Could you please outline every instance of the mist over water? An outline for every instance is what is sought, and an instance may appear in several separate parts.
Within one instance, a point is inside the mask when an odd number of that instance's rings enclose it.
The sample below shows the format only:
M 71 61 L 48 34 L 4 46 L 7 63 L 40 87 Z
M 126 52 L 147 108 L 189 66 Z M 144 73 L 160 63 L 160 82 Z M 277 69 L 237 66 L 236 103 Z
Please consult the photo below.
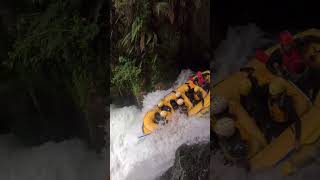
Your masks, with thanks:
M 22 144 L 12 135 L 0 135 L 0 179 L 3 180 L 74 180 L 102 180 L 107 174 L 105 163 L 105 159 L 97 156 L 94 152 L 89 152 L 84 142 L 76 139 L 57 143 L 49 142 L 37 147 L 27 148 L 22 146 Z
M 256 48 L 262 47 L 272 42 L 272 40 L 266 38 L 266 34 L 255 25 L 254 24 L 250 24 L 246 26 L 230 27 L 228 30 L 226 39 L 222 41 L 218 47 L 214 52 L 214 66 L 216 67 L 210 66 L 216 70 L 212 76 L 214 84 L 224 79 L 228 75 L 234 72 L 239 70 L 239 68 L 247 64 L 250 58 L 255 55 Z
M 173 117 L 173 121 L 158 129 L 150 135 L 139 141 L 138 137 L 142 135 L 142 126 L 144 114 L 159 102 L 159 100 L 174 89 L 174 87 L 187 81 L 192 72 L 189 70 L 182 71 L 173 87 L 167 90 L 151 92 L 144 97 L 143 107 L 140 111 L 136 106 L 120 107 L 111 106 L 110 111 L 110 136 L 111 179 L 116 180 L 152 180 L 161 175 L 169 168 L 173 165 L 174 161 L 175 152 L 178 147 L 184 143 L 190 144 L 205 141 L 209 141 L 210 131 L 210 123 L 209 116 L 200 118 L 189 118 L 181 114 L 175 114 Z
M 262 47 L 273 42 L 265 38 L 265 33 L 253 24 L 245 26 L 229 28 L 226 38 L 215 51 L 214 56 L 215 63 L 214 64 L 216 72 L 212 75 L 212 80 L 215 84 L 234 72 L 239 70 L 243 66 L 247 64 L 250 59 L 249 57 L 254 55 L 256 48 Z M 319 179 L 320 175 L 320 160 L 318 159 L 310 165 L 298 170 L 294 175 L 285 177 L 281 175 L 279 169 L 275 168 L 253 174 L 254 173 L 246 173 L 244 169 L 236 167 L 225 166 L 223 159 L 221 154 L 211 155 L 210 170 L 210 179 L 215 180 L 303 180 L 307 179 L 314 180 Z

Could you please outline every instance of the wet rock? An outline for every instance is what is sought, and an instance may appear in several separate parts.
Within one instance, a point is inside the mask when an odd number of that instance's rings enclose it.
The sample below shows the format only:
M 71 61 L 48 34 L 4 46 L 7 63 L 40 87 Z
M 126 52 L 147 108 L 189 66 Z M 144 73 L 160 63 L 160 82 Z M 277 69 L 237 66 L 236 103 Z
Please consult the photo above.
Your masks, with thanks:
M 158 180 L 208 180 L 209 178 L 210 153 L 210 143 L 200 143 L 202 144 L 187 145 L 183 144 L 185 145 L 180 146 L 176 152 L 174 165 L 165 172 Z

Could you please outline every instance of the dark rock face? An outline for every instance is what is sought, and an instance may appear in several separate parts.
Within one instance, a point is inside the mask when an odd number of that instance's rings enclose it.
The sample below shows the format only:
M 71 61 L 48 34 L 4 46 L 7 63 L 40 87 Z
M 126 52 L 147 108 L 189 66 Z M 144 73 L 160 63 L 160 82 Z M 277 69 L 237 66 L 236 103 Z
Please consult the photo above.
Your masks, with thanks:
M 183 144 L 185 145 L 180 146 L 176 152 L 174 165 L 165 172 L 158 180 L 208 180 L 209 178 L 210 155 L 210 143 L 200 143 L 202 144 L 187 145 Z

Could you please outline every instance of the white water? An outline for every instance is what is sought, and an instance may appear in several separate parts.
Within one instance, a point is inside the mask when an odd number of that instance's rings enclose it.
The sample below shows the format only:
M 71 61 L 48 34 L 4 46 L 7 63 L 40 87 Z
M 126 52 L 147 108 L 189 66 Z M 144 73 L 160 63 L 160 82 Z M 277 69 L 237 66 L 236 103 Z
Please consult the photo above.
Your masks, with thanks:
M 194 143 L 202 141 L 209 141 L 210 131 L 210 122 L 209 117 L 197 118 L 188 118 L 185 116 L 177 114 L 172 122 L 165 126 L 160 128 L 150 135 L 145 137 L 142 141 L 138 141 L 138 137 L 142 135 L 142 129 L 143 115 L 159 101 L 163 97 L 174 89 L 170 89 L 165 91 L 158 91 L 150 93 L 144 98 L 142 111 L 134 106 L 118 108 L 113 106 L 110 109 L 110 151 L 111 179 L 114 180 L 152 180 L 164 173 L 167 169 L 173 165 L 175 152 L 178 147 L 184 143 Z M 175 84 L 175 86 L 185 82 L 191 74 L 191 71 L 182 71 Z
M 213 75 L 213 82 L 216 83 L 222 80 L 229 74 L 238 70 L 247 63 L 250 57 L 254 56 L 255 52 L 255 49 L 263 46 L 268 43 L 273 42 L 265 37 L 266 34 L 253 24 L 248 24 L 250 25 L 229 28 L 227 34 L 227 38 L 221 42 L 221 43 L 218 47 L 214 52 L 214 66 L 215 71 Z M 210 67 L 213 68 L 213 63 Z
M 105 160 L 99 157 L 94 153 L 88 151 L 84 143 L 79 140 L 72 140 L 59 143 L 47 143 L 38 147 L 28 148 L 23 147 L 12 135 L 2 135 L 0 138 L 0 179 L 3 180 L 90 180 L 100 180 L 106 177 L 106 169 Z
M 217 82 L 224 79 L 227 75 L 237 70 L 248 62 L 249 58 L 246 57 L 249 56 L 254 55 L 255 49 L 264 45 L 271 42 L 264 38 L 264 33 L 254 25 L 251 25 L 233 28 L 230 28 L 227 34 L 227 39 L 223 41 L 215 52 L 215 68 L 217 71 L 212 77 L 213 82 Z M 320 173 L 320 160 L 317 160 L 312 164 L 300 170 L 295 174 L 291 176 L 285 177 L 280 174 L 279 170 L 275 168 L 267 171 L 254 174 L 247 174 L 242 168 L 224 166 L 223 161 L 221 155 L 217 154 L 211 156 L 210 173 L 210 179 L 215 180 L 286 180 L 307 180 L 315 180 L 319 179 Z

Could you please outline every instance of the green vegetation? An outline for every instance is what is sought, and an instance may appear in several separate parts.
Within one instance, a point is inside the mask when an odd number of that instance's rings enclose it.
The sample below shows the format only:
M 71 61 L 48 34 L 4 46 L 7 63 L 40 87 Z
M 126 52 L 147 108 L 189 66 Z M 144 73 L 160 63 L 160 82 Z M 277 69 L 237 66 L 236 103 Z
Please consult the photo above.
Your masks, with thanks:
M 107 81 L 109 65 L 108 45 L 107 38 L 108 30 L 104 23 L 108 18 L 108 8 L 105 1 L 93 0 L 89 7 L 84 0 L 36 0 L 30 1 L 6 3 L 4 12 L 11 12 L 12 16 L 0 16 L 0 33 L 9 35 L 6 41 L 6 49 L 0 46 L 1 68 L 1 76 L 6 78 L 8 82 L 1 82 L 0 87 L 8 87 L 7 89 L 0 88 L 0 95 L 2 99 L 8 97 L 13 98 L 2 102 L 1 106 L 7 107 L 9 103 L 13 103 L 12 108 L 3 114 L 16 123 L 9 123 L 25 127 L 10 127 L 14 130 L 27 129 L 16 133 L 26 137 L 35 131 L 27 128 L 36 128 L 40 135 L 39 139 L 47 139 L 64 136 L 80 136 L 91 139 L 88 131 L 92 131 L 100 120 L 91 118 L 93 111 L 89 107 L 97 101 L 92 97 L 106 99 L 108 79 Z M 97 107 L 93 110 L 105 108 L 106 102 L 101 107 Z M 18 106 L 11 101 L 22 101 Z M 28 123 L 22 123 L 22 118 L 26 118 Z M 13 116 L 13 112 L 25 112 Z M 90 128 L 89 121 L 93 122 Z M 30 134 L 25 134 L 28 130 Z M 62 134 L 53 134 L 58 132 Z
M 67 2 L 59 2 L 51 4 L 45 12 L 35 16 L 27 17 L 22 16 L 19 20 L 17 27 L 17 38 L 11 52 L 9 52 L 9 59 L 5 62 L 8 67 L 18 72 L 25 81 L 32 79 L 30 76 L 35 75 L 40 75 L 45 68 L 47 73 L 55 78 L 62 77 L 56 80 L 62 81 L 69 86 L 72 95 L 75 95 L 74 99 L 83 109 L 85 105 L 90 85 L 89 82 L 93 81 L 94 74 L 94 70 L 89 68 L 91 63 L 95 63 L 97 58 L 92 47 L 93 40 L 98 33 L 99 29 L 97 24 L 91 22 L 87 22 L 85 19 L 80 17 L 78 13 L 70 8 Z
M 190 43 L 188 33 L 188 29 L 192 20 L 192 13 L 199 8 L 201 1 L 190 1 L 184 0 L 180 1 L 174 0 L 165 0 L 161 1 L 155 0 L 135 0 L 131 1 L 117 0 L 113 0 L 112 19 L 112 43 L 111 70 L 112 88 L 116 90 L 120 96 L 131 94 L 138 97 L 141 92 L 154 90 L 155 84 L 161 81 L 164 82 L 172 79 L 178 74 L 177 63 L 182 62 L 181 55 L 186 44 Z

